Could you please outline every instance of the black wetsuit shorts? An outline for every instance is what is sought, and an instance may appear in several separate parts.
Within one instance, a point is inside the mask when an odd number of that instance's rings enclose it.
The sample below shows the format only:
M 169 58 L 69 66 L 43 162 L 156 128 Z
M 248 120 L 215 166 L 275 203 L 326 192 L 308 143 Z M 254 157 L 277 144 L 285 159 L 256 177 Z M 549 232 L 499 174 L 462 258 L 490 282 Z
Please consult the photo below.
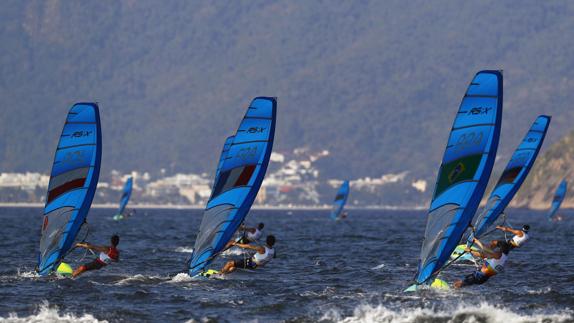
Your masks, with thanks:
M 478 270 L 473 273 L 466 276 L 463 281 L 463 285 L 461 286 L 480 285 L 486 282 L 489 278 L 490 277 L 486 275 L 479 270 Z

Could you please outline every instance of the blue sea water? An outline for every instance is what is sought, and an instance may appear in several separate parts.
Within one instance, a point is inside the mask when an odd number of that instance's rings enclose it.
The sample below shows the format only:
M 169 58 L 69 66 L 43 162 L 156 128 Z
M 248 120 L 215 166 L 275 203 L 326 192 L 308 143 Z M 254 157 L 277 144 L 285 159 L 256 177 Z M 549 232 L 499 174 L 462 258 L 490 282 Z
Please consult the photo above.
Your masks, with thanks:
M 348 221 L 332 222 L 327 211 L 254 210 L 247 218 L 247 224 L 265 223 L 265 233 L 277 235 L 277 257 L 265 268 L 255 271 L 240 271 L 220 280 L 196 281 L 181 273 L 190 254 L 201 218 L 201 210 L 138 210 L 137 216 L 121 222 L 112 221 L 114 210 L 94 209 L 89 214 L 90 231 L 88 242 L 107 245 L 111 233 L 120 234 L 121 261 L 99 271 L 90 272 L 76 279 L 36 277 L 33 270 L 42 220 L 41 208 L 0 208 L 0 321 L 17 322 L 35 321 L 108 322 L 349 322 L 574 322 L 574 234 L 574 212 L 562 211 L 567 220 L 558 224 L 548 223 L 543 212 L 524 210 L 508 210 L 508 217 L 514 226 L 530 223 L 533 238 L 522 249 L 511 252 L 506 271 L 481 286 L 443 292 L 428 291 L 411 294 L 402 293 L 415 273 L 426 220 L 424 211 L 351 210 Z M 469 273 L 475 268 L 471 265 L 452 265 L 442 277 L 450 282 Z M 94 258 L 81 252 L 75 252 L 68 258 L 74 266 Z M 222 258 L 243 257 L 239 252 L 231 252 Z M 221 267 L 222 259 L 214 264 L 214 268 Z

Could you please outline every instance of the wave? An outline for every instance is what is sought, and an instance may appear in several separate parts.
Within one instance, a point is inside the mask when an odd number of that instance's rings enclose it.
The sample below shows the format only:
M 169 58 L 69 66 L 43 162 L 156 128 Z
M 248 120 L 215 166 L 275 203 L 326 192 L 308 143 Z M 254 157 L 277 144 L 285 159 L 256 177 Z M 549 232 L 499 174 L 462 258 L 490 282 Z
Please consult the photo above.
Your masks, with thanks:
M 186 253 L 193 253 L 193 250 L 195 250 L 191 247 L 179 247 L 175 249 L 175 252 Z
M 571 322 L 574 318 L 574 313 L 570 310 L 565 310 L 555 313 L 538 313 L 528 314 L 515 312 L 507 308 L 495 306 L 484 302 L 477 305 L 460 304 L 456 307 L 451 309 L 443 309 L 439 310 L 430 308 L 408 308 L 392 309 L 383 305 L 374 306 L 366 304 L 360 305 L 355 308 L 352 315 L 346 317 L 337 310 L 331 310 L 325 313 L 320 320 L 348 323 L 363 322 L 380 322 L 384 323 L 389 322 L 396 323 L 419 322 L 469 322 L 503 323 L 514 322 L 519 323 L 542 322 L 546 323 L 557 322 Z
M 0 322 L 12 323 L 29 322 L 77 322 L 82 323 L 105 322 L 109 322 L 105 320 L 98 320 L 92 314 L 85 313 L 79 316 L 73 313 L 60 312 L 58 307 L 50 307 L 48 302 L 44 301 L 39 307 L 36 313 L 28 316 L 19 316 L 15 313 L 11 313 L 6 317 L 0 317 Z

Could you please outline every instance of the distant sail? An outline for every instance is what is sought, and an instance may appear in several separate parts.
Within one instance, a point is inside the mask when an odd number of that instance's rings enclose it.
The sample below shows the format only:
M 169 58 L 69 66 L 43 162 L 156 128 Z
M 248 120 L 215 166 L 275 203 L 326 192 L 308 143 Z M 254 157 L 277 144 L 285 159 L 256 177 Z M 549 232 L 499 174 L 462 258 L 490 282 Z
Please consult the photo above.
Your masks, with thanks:
M 503 172 L 498 182 L 491 193 L 484 211 L 475 221 L 475 231 L 474 236 L 480 238 L 493 225 L 517 192 L 526 178 L 536 159 L 542 145 L 552 117 L 546 116 L 539 116 L 534 122 L 521 143 L 515 151 Z
M 81 227 L 84 222 L 92 202 L 99 176 L 102 149 L 99 110 L 96 103 L 77 103 L 70 109 L 56 151 L 47 193 L 38 259 L 38 266 L 37 270 L 40 275 L 46 275 L 55 270 L 72 246 Z
M 267 169 L 273 145 L 276 119 L 276 99 L 268 97 L 258 97 L 252 101 L 238 129 L 234 139 L 220 168 L 220 172 L 211 195 L 204 212 L 203 217 L 194 247 L 194 251 L 189 262 L 189 275 L 193 277 L 203 272 L 210 263 L 224 248 L 245 218 L 257 195 Z
M 331 213 L 331 218 L 335 220 L 338 218 L 343 210 L 348 198 L 349 192 L 350 191 L 349 186 L 349 181 L 345 180 L 341 185 L 333 203 L 333 207 Z
M 118 215 L 122 215 L 128 203 L 131 196 L 132 191 L 133 181 L 132 177 L 129 177 L 126 181 L 125 185 L 124 186 L 122 196 L 121 195 L 120 203 L 118 211 Z
M 567 183 L 565 179 L 563 179 L 557 188 L 553 199 L 550 211 L 548 215 L 548 219 L 552 219 L 555 215 L 559 209 L 566 195 L 567 191 Z
M 235 137 L 236 136 L 230 136 L 226 138 L 220 157 L 215 176 L 212 191 L 214 189 L 220 174 L 221 168 L 222 167 L 224 162 L 227 157 L 227 154 L 232 144 Z
M 465 94 L 454 122 L 438 175 L 434 193 L 430 206 L 424 240 L 422 245 L 415 285 L 429 285 L 446 263 L 468 227 L 474 215 L 486 188 L 493 165 L 498 145 L 501 124 L 503 87 L 502 74 L 497 71 L 481 71 L 475 75 Z

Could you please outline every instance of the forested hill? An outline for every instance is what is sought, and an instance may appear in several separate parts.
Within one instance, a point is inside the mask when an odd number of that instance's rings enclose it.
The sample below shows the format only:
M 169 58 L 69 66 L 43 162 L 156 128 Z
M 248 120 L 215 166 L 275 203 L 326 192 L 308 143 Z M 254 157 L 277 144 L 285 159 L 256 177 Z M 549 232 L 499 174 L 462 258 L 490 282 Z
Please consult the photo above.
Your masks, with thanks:
M 103 171 L 136 169 L 193 172 L 212 172 L 226 135 L 233 133 L 251 99 L 256 96 L 277 96 L 279 105 L 275 152 L 288 151 L 299 146 L 331 151 L 330 157 L 320 160 L 322 176 L 338 178 L 378 177 L 385 173 L 408 171 L 433 182 L 461 96 L 475 73 L 482 69 L 504 69 L 505 82 L 503 129 L 499 156 L 505 161 L 537 115 L 554 115 L 547 145 L 569 132 L 574 116 L 574 18 L 574 2 L 562 1 L 331 1 L 24 1 L 4 1 L 0 13 L 0 171 L 49 171 L 54 148 L 68 108 L 76 101 L 99 101 L 101 108 L 104 136 Z
M 515 206 L 528 207 L 538 209 L 549 209 L 556 189 L 563 178 L 566 179 L 569 185 L 569 190 L 563 203 L 562 207 L 574 207 L 574 196 L 573 192 L 574 178 L 574 131 L 547 149 L 543 155 L 539 157 L 527 180 L 518 193 L 513 204 Z

